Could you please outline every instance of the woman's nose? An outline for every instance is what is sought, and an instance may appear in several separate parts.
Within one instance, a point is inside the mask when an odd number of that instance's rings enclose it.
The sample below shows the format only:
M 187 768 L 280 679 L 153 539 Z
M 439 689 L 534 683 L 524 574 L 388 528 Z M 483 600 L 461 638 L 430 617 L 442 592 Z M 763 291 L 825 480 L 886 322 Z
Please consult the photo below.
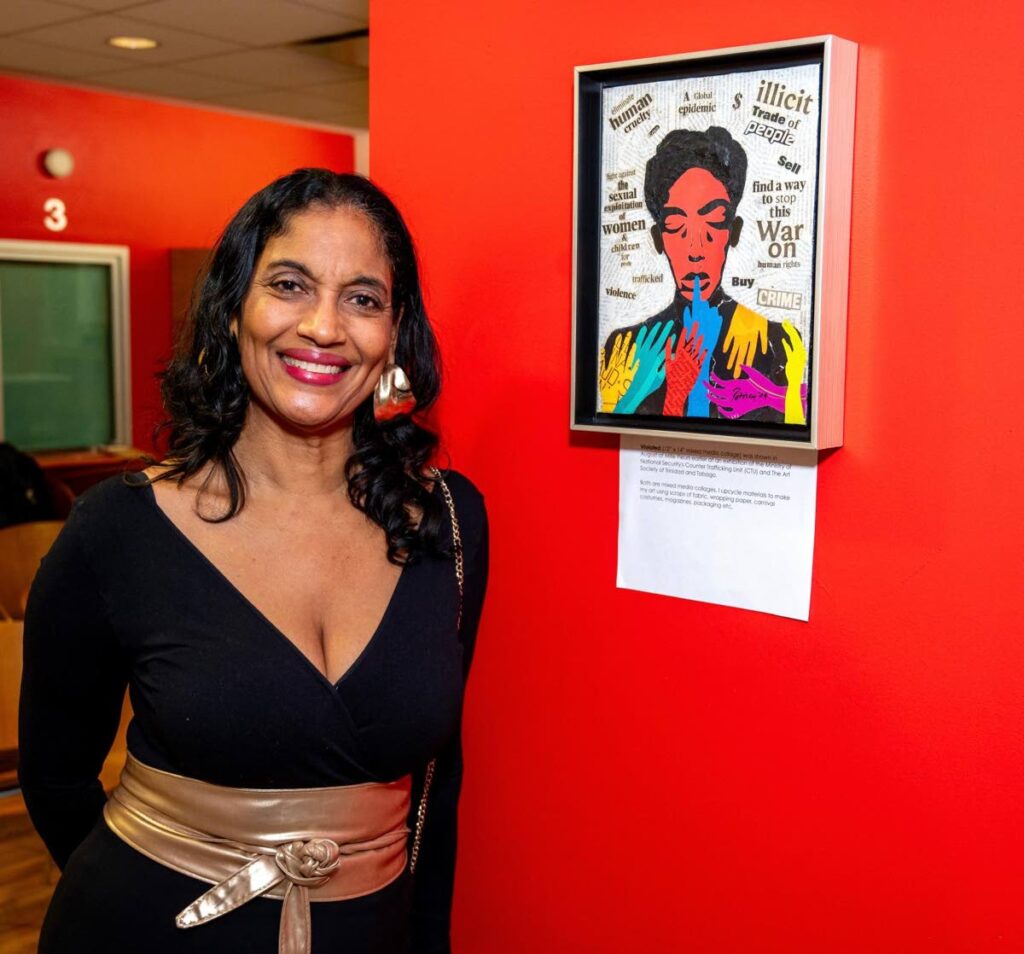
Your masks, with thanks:
M 689 241 L 688 257 L 690 262 L 698 262 L 703 260 L 704 256 L 704 243 L 700 229 L 693 229 L 690 234 Z
M 319 345 L 328 345 L 343 342 L 347 337 L 344 313 L 330 296 L 321 296 L 312 308 L 306 311 L 297 329 L 299 335 L 315 342 Z

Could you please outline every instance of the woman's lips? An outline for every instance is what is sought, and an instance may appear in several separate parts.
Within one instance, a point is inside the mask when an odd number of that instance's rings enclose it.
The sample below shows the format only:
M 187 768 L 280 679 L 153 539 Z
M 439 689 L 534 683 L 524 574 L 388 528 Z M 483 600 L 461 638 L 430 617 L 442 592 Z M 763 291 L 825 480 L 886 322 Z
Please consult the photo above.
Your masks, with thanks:
M 308 351 L 291 350 L 278 354 L 288 375 L 302 382 L 319 386 L 327 386 L 339 382 L 351 365 L 344 359 L 334 355 L 326 355 Z
M 709 276 L 705 273 L 690 273 L 682 277 L 680 284 L 680 290 L 692 292 L 695 288 L 700 290 L 702 299 L 708 293 L 710 282 Z

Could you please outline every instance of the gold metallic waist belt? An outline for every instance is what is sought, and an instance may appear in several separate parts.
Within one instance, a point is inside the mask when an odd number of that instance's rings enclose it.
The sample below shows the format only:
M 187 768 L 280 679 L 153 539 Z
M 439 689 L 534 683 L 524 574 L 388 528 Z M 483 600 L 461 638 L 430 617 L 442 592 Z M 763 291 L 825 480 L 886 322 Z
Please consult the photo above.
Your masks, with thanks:
M 409 775 L 392 783 L 372 783 L 313 789 L 249 789 L 218 786 L 148 767 L 129 755 L 121 779 L 103 810 L 106 823 L 122 840 L 154 861 L 188 876 L 215 885 L 176 916 L 178 928 L 192 928 L 221 916 L 260 895 L 282 900 L 278 954 L 310 954 L 310 901 L 337 901 L 373 893 L 396 879 L 405 868 L 411 781 Z

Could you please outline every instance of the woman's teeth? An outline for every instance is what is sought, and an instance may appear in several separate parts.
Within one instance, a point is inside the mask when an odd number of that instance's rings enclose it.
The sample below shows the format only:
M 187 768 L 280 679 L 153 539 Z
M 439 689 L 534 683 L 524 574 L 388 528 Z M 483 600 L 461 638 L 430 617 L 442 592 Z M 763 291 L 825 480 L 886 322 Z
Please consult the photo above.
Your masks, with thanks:
M 281 355 L 283 362 L 291 366 L 311 372 L 323 374 L 341 374 L 346 370 L 346 366 L 319 364 L 291 357 L 286 355 Z

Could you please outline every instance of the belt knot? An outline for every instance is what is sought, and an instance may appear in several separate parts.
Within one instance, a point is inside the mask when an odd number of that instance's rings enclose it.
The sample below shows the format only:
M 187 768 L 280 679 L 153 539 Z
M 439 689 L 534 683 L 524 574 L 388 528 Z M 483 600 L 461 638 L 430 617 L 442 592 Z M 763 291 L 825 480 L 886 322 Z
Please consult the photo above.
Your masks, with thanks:
M 274 859 L 279 869 L 293 884 L 305 887 L 319 887 L 327 882 L 341 864 L 341 854 L 338 844 L 330 838 L 317 838 L 306 841 L 296 840 L 280 846 L 275 853 Z

